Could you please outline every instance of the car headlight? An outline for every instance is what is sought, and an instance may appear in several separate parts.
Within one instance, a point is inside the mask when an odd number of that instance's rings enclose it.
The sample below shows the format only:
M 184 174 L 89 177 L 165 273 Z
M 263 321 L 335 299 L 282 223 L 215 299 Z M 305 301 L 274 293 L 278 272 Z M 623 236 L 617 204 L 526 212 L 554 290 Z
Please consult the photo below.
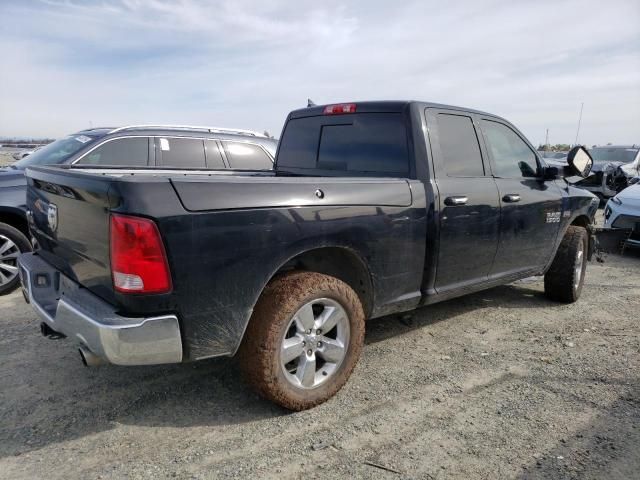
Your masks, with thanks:
M 618 196 L 614 196 L 611 200 L 612 202 L 618 205 L 621 205 L 622 203 L 622 201 L 618 198 L 616 197 Z

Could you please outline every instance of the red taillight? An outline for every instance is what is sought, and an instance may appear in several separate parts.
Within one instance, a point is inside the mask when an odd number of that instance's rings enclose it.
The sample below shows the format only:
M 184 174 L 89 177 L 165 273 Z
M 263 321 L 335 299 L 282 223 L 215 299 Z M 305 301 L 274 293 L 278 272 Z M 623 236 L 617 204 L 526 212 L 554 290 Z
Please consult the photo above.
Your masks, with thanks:
M 356 113 L 356 104 L 352 103 L 348 104 L 343 104 L 327 105 L 324 109 L 323 113 L 326 115 L 339 114 Z
M 170 274 L 166 256 L 161 237 L 156 225 L 153 221 L 143 218 L 115 214 L 111 215 L 110 244 L 111 267 L 114 289 L 124 293 L 168 293 L 172 288 Z

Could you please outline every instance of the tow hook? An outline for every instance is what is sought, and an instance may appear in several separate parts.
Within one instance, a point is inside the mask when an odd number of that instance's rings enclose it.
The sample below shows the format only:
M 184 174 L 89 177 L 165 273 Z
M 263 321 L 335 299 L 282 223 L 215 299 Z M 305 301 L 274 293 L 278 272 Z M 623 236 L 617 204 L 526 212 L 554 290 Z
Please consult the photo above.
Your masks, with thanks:
M 42 335 L 50 339 L 54 339 L 54 340 L 66 338 L 67 337 L 63 334 L 52 329 L 49 325 L 44 322 L 40 323 L 40 328 Z

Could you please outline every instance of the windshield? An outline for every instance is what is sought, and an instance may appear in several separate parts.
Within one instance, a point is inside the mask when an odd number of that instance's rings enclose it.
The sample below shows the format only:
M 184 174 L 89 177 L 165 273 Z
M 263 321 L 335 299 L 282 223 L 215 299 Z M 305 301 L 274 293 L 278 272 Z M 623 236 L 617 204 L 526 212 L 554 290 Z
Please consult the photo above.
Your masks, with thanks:
M 30 155 L 12 165 L 14 167 L 20 169 L 24 169 L 29 166 L 38 165 L 58 164 L 62 163 L 79 150 L 97 138 L 97 137 L 85 135 L 73 135 L 58 140 L 36 151 Z
M 639 149 L 637 148 L 614 148 L 598 147 L 590 150 L 590 153 L 594 161 L 598 163 L 609 162 L 617 162 L 628 163 L 633 161 Z

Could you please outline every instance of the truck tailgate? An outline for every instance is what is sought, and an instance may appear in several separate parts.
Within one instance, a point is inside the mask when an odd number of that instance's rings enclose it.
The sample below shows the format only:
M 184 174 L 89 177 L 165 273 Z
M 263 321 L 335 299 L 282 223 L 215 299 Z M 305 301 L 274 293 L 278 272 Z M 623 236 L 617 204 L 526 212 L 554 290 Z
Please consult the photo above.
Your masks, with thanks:
M 103 297 L 110 297 L 112 293 L 112 285 L 109 261 L 109 216 L 110 204 L 108 192 L 111 184 L 111 178 L 86 175 L 60 169 L 48 168 L 28 169 L 28 179 L 27 206 L 30 211 L 30 227 L 40 246 L 39 254 L 45 260 L 74 281 L 86 287 Z

